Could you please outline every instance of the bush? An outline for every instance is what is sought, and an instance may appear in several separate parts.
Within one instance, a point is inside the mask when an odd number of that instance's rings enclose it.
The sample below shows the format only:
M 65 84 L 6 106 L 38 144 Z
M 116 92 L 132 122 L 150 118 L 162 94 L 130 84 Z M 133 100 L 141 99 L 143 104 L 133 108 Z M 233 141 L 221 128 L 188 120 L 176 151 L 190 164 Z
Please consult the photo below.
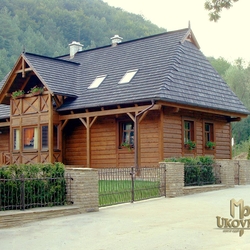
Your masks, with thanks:
M 66 202 L 66 182 L 64 176 L 65 169 L 63 164 L 59 163 L 53 164 L 35 164 L 23 165 L 25 164 L 17 165 L 15 164 L 0 168 L 0 209 L 5 210 L 22 208 L 22 209 L 26 208 L 43 206 L 62 205 Z
M 170 158 L 164 160 L 167 162 L 180 162 L 184 163 L 184 182 L 186 186 L 193 185 L 214 184 L 215 182 L 215 178 L 213 170 L 213 164 L 215 163 L 213 158 L 209 156 L 200 156 L 196 157 L 190 157 Z

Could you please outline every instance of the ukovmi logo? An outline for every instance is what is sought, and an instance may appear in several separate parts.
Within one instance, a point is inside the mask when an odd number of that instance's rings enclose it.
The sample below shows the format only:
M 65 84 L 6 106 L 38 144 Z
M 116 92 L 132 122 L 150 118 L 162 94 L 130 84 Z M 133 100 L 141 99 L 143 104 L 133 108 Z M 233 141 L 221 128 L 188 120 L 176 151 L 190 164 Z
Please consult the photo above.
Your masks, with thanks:
M 244 233 L 244 229 L 250 229 L 250 219 L 246 219 L 244 218 L 250 215 L 250 207 L 248 206 L 244 206 L 244 202 L 241 198 L 237 203 L 235 199 L 231 199 L 230 202 L 230 214 L 232 218 L 223 218 L 218 216 L 216 217 L 217 221 L 217 227 L 223 229 L 223 232 L 239 232 L 239 236 L 241 237 Z M 239 219 L 236 219 L 235 216 L 235 207 L 239 207 Z

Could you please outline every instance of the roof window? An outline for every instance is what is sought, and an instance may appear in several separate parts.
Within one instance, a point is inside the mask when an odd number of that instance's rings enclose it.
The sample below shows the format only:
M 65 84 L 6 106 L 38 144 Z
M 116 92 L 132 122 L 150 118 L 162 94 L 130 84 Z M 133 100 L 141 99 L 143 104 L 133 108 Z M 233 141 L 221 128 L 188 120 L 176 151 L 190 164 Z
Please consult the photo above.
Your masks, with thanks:
M 88 88 L 89 89 L 91 89 L 99 87 L 102 82 L 103 82 L 107 75 L 100 75 L 102 76 L 97 76 L 95 79 Z
M 129 83 L 135 75 L 137 73 L 138 69 L 133 69 L 135 70 L 128 70 L 126 73 L 119 82 L 120 83 L 118 84 Z

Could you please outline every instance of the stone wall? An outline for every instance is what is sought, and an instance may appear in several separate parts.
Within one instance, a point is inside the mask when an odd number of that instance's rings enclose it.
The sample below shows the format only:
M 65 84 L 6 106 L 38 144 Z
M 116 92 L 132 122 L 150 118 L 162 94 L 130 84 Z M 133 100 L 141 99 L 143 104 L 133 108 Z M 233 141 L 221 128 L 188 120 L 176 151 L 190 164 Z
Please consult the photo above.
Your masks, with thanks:
M 99 210 L 98 181 L 98 170 L 89 168 L 72 168 L 70 169 L 66 169 L 66 174 L 70 175 L 72 179 L 71 184 L 67 183 L 67 188 L 70 188 L 71 192 L 67 192 L 68 196 L 70 194 L 71 197 L 68 197 L 68 200 L 72 200 L 74 205 L 79 207 L 82 213 L 83 212 L 90 212 L 97 211 Z
M 242 185 L 249 185 L 250 183 L 250 161 L 248 160 L 234 160 L 235 164 L 237 167 L 235 169 L 235 175 L 238 175 L 238 179 L 237 182 L 239 182 L 234 184 Z
M 234 182 L 235 184 L 234 177 L 234 161 L 230 160 L 216 160 L 216 164 L 218 164 L 220 166 L 221 184 L 225 185 L 227 188 L 232 187 L 234 187 Z
M 174 197 L 181 196 L 183 195 L 184 179 L 184 165 L 183 163 L 175 162 L 162 162 L 161 164 L 160 162 L 160 167 L 166 167 L 166 196 L 169 197 Z
M 64 216 L 89 212 L 99 211 L 98 181 L 98 171 L 94 169 L 84 168 L 76 168 L 72 165 L 70 169 L 66 169 L 65 174 L 68 175 L 69 173 L 72 179 L 70 183 L 67 177 L 67 199 L 72 201 L 72 205 L 51 207 L 35 208 L 22 211 L 18 210 L 0 211 L 0 228 L 16 226 L 33 221 L 35 221 Z

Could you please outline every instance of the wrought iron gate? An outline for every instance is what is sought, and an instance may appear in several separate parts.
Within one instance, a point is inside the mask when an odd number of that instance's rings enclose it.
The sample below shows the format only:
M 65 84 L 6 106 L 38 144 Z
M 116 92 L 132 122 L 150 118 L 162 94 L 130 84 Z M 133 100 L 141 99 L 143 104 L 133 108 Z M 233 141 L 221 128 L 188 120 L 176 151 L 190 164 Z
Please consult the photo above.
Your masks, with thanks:
M 137 169 L 132 167 L 130 168 L 118 168 L 98 169 L 99 177 L 99 206 L 105 206 L 117 204 L 142 200 L 156 197 L 165 196 L 166 198 L 166 169 L 163 167 L 145 167 Z

